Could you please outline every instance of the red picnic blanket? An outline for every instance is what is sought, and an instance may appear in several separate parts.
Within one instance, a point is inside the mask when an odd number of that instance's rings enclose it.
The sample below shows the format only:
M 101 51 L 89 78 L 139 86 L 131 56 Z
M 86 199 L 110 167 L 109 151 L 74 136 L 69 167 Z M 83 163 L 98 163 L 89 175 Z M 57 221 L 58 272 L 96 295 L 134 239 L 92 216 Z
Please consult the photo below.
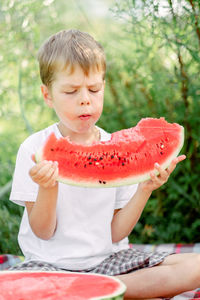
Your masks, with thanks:
M 161 244 L 157 245 L 147 244 L 130 244 L 130 247 L 133 248 L 143 251 L 167 251 L 177 253 L 189 253 L 193 252 L 196 253 L 200 253 L 200 243 L 192 244 L 174 244 L 170 243 L 172 244 Z M 4 254 L 0 255 L 0 271 L 7 270 L 11 267 L 23 261 L 25 257 L 21 256 L 18 256 L 10 254 Z M 200 299 L 200 288 L 198 288 L 198 289 L 181 294 L 170 299 L 177 300 L 185 300 Z

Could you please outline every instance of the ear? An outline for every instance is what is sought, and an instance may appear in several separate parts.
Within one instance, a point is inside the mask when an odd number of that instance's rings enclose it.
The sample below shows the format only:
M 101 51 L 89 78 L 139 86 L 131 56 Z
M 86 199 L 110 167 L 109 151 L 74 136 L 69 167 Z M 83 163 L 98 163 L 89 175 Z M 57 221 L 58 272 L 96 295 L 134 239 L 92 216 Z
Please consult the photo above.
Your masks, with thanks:
M 41 90 L 45 103 L 51 108 L 53 107 L 53 103 L 51 94 L 50 90 L 47 86 L 43 84 L 42 86 L 41 84 Z

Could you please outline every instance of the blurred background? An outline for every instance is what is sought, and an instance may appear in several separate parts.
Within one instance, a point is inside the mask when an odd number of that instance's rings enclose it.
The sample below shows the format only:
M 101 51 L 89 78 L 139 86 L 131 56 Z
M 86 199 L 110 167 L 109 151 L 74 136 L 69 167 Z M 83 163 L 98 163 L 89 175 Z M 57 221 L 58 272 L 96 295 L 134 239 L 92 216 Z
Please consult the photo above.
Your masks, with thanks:
M 153 193 L 138 223 L 130 236 L 130 241 L 136 243 L 189 243 L 200 242 L 199 234 L 200 230 L 200 48 L 200 0 L 61 0 L 1 0 L 0 5 L 0 229 L 0 253 L 21 254 L 17 242 L 17 234 L 23 209 L 13 204 L 8 202 L 16 156 L 20 143 L 29 135 L 57 121 L 56 116 L 43 102 L 40 91 L 40 80 L 36 55 L 39 47 L 46 38 L 59 30 L 73 28 L 88 32 L 98 40 L 104 47 L 107 58 L 107 70 L 104 112 L 98 125 L 111 132 L 134 126 L 142 117 L 165 117 L 168 122 L 177 122 L 185 127 L 185 143 L 182 152 L 187 155 L 187 159 L 176 168 L 167 184 Z

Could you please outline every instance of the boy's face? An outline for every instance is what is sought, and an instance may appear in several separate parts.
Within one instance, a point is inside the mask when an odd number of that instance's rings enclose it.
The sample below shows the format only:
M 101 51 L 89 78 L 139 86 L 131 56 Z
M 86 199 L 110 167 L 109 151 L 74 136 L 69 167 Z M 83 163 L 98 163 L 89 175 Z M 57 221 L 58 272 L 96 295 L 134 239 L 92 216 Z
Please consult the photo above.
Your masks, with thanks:
M 75 133 L 86 133 L 94 129 L 94 126 L 100 117 L 103 109 L 104 87 L 105 83 L 103 79 L 103 72 L 98 72 L 90 71 L 88 76 L 85 75 L 82 69 L 79 65 L 76 65 L 72 74 L 67 70 L 57 73 L 56 77 L 52 84 L 51 89 L 49 89 L 45 86 L 42 86 L 42 91 L 46 104 L 54 109 L 60 121 L 60 124 L 64 132 L 64 135 L 69 135 Z

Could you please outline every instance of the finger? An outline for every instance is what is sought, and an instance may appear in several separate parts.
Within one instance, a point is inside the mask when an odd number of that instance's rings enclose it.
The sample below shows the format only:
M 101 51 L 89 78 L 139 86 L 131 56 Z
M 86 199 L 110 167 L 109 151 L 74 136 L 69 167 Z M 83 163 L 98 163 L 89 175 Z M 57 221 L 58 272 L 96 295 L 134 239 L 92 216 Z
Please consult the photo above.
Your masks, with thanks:
M 51 180 L 53 181 L 56 181 L 58 179 L 59 171 L 58 164 L 55 164 L 54 174 L 53 172 Z
M 186 157 L 185 155 L 180 155 L 182 156 L 179 156 L 174 159 L 173 159 L 171 163 L 167 169 L 168 173 L 171 174 L 174 170 L 175 169 L 177 164 L 187 158 Z
M 56 162 L 51 162 L 50 165 L 49 171 L 48 168 L 46 172 L 43 177 L 42 179 L 41 177 L 41 183 L 44 183 L 49 181 L 53 179 L 54 180 L 55 180 L 54 177 L 57 176 L 58 176 L 58 163 Z M 43 169 L 44 171 L 44 168 Z
M 57 182 L 58 175 L 55 174 L 55 176 L 53 176 L 50 182 L 51 186 L 55 186 Z
M 184 160 L 185 158 L 186 160 L 186 156 L 185 155 L 181 155 L 177 157 L 172 160 L 173 161 L 171 162 L 176 164 Z
M 181 155 L 176 158 L 177 159 L 177 163 L 178 163 L 186 159 L 186 155 Z
M 58 176 L 58 169 L 59 168 L 55 169 L 52 175 L 48 180 L 48 181 L 43 183 L 44 186 L 47 187 L 51 187 L 55 186 Z
M 56 170 L 58 167 L 58 162 L 56 161 L 54 161 L 53 164 L 54 169 Z
M 37 166 L 39 168 L 36 168 L 35 173 L 34 172 L 32 176 L 35 180 L 37 178 L 38 180 L 42 180 L 44 176 L 45 178 L 46 176 L 46 175 L 52 167 L 52 163 L 53 164 L 51 161 L 47 161 L 45 162 L 44 160 L 44 162 Z
M 168 171 L 164 169 L 157 163 L 155 163 L 155 171 L 156 169 L 159 174 L 158 177 L 159 175 L 159 179 L 161 179 L 163 181 L 167 181 L 169 176 L 168 172 L 166 172 Z
M 29 172 L 30 176 L 34 176 L 39 170 L 40 168 L 46 164 L 46 161 L 42 161 L 42 162 L 36 164 L 31 168 Z
M 51 178 L 53 175 L 55 171 L 54 168 L 50 167 L 52 168 L 48 169 L 47 170 L 43 175 L 44 176 L 38 177 L 39 182 L 42 184 L 43 183 L 45 183 L 51 180 Z
M 158 185 L 156 186 L 160 185 L 160 181 L 156 173 L 155 172 L 151 172 L 150 174 L 150 178 L 151 178 L 153 184 Z
M 53 163 L 50 161 L 48 162 L 43 166 L 42 165 L 41 169 L 38 171 L 37 176 L 39 179 L 45 178 L 43 179 L 50 177 L 52 174 L 54 170 L 53 166 L 52 168 Z

